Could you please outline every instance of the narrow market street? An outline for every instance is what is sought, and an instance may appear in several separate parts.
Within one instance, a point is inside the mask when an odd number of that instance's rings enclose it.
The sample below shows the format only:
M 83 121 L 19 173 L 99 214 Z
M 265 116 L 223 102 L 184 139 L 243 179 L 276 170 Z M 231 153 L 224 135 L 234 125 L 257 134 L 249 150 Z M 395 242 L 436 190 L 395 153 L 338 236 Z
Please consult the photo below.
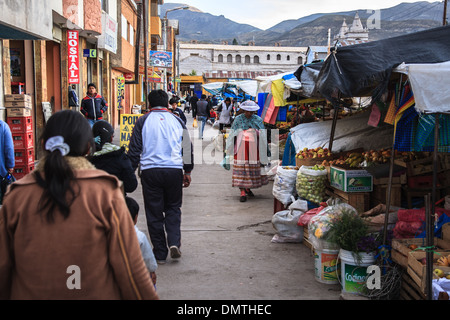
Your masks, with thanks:
M 239 202 L 239 191 L 231 186 L 231 171 L 226 171 L 217 163 L 212 164 L 198 163 L 202 156 L 213 150 L 212 138 L 216 136 L 218 131 L 207 124 L 201 149 L 197 130 L 192 127 L 192 114 L 187 114 L 188 127 L 194 146 L 195 167 L 192 173 L 192 182 L 190 187 L 184 190 L 182 212 L 182 256 L 178 261 L 168 258 L 167 263 L 158 266 L 156 287 L 160 298 L 164 300 L 336 300 L 340 298 L 341 290 L 339 285 L 322 284 L 314 279 L 314 258 L 310 249 L 301 243 L 272 243 L 271 240 L 276 232 L 271 223 L 273 208 L 272 181 L 267 185 L 254 191 L 255 197 L 243 203 Z M 141 208 L 137 227 L 148 235 L 141 186 L 129 195 L 137 200 Z M 119 135 L 117 130 L 114 141 L 118 143 Z

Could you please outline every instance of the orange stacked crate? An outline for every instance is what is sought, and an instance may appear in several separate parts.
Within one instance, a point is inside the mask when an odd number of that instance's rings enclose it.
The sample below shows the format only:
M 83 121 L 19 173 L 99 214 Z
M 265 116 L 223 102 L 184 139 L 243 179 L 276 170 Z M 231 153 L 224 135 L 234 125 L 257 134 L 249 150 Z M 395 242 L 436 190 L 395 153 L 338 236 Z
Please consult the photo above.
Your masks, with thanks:
M 16 179 L 19 179 L 34 169 L 35 161 L 33 122 L 31 114 L 32 105 L 30 96 L 23 94 L 13 94 L 11 95 L 5 95 L 5 103 L 7 110 L 7 122 L 10 128 L 12 135 L 14 147 L 15 161 L 14 175 Z

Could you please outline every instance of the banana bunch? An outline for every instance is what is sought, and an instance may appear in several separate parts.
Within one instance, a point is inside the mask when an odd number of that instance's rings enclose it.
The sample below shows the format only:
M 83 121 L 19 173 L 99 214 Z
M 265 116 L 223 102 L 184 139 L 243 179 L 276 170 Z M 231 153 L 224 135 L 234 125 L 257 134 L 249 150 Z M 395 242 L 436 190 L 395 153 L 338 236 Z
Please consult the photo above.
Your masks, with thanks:
M 363 155 L 360 153 L 355 152 L 350 154 L 349 154 L 346 160 L 345 159 L 345 164 L 349 165 L 351 167 L 359 167 L 360 164 L 364 159 Z
M 447 268 L 450 264 L 450 255 L 447 257 L 443 256 L 438 259 L 437 261 L 437 265 L 442 266 L 447 266 Z

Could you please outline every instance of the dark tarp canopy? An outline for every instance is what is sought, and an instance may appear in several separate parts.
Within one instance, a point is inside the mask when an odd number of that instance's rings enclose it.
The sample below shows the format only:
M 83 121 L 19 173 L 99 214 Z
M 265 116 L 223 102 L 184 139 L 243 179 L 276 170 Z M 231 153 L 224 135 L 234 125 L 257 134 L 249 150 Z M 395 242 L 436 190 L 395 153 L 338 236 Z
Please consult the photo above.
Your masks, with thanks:
M 354 45 L 335 48 L 325 61 L 319 73 L 316 85 L 317 91 L 335 106 L 339 105 L 339 97 L 354 97 L 371 95 L 375 101 L 386 91 L 393 69 L 403 62 L 408 63 L 436 63 L 450 60 L 450 26 L 444 26 L 401 36 Z
M 300 66 L 294 73 L 294 75 L 298 80 L 301 84 L 300 94 L 305 97 L 312 98 L 317 98 L 321 97 L 317 94 L 316 87 L 316 82 L 320 71 L 324 63 L 323 60 L 319 62 L 313 63 Z

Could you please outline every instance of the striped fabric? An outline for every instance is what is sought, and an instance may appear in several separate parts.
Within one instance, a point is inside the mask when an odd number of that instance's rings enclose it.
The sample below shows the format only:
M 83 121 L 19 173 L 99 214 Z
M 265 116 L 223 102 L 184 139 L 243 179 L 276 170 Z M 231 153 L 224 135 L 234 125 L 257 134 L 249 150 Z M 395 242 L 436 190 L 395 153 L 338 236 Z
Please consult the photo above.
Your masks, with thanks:
M 237 160 L 234 161 L 232 176 L 232 186 L 242 188 L 249 188 L 251 189 L 260 187 L 268 184 L 268 175 L 261 175 L 261 168 L 260 164 L 250 164 L 246 163 L 242 164 L 238 164 Z

